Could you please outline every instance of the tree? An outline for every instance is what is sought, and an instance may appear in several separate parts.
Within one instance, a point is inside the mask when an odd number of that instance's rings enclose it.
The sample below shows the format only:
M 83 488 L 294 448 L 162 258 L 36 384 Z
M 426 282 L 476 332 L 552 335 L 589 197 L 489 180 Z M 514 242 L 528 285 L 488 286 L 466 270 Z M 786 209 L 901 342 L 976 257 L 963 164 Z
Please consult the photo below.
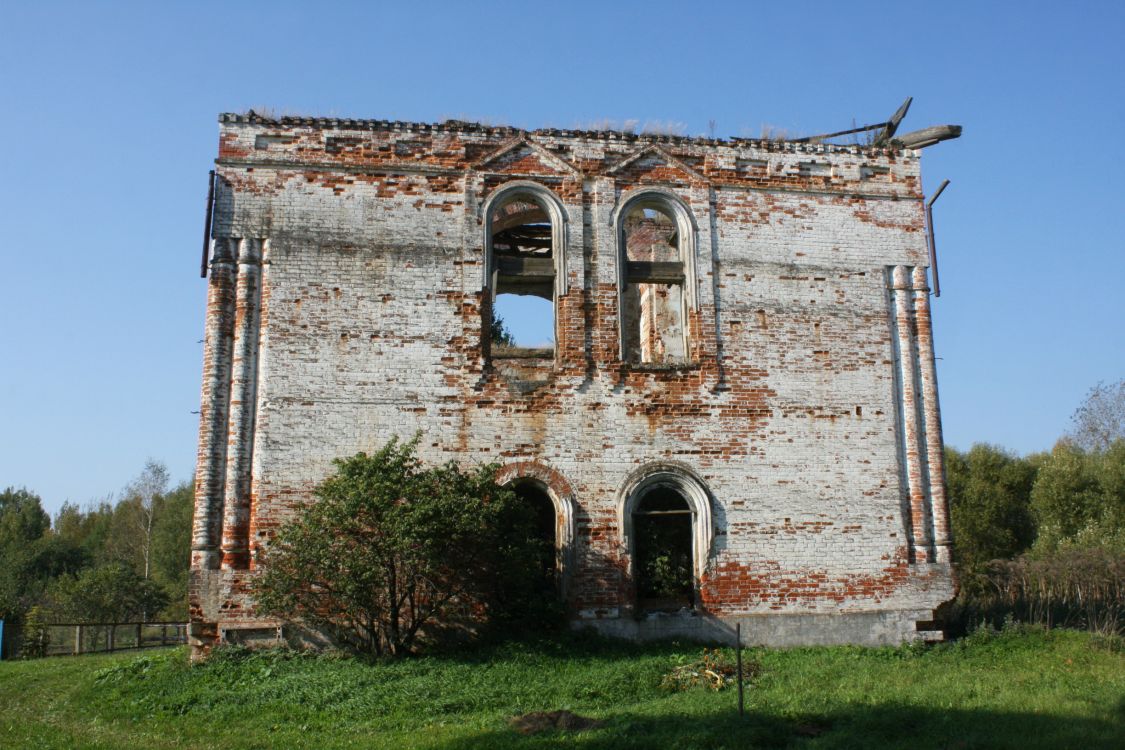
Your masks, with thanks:
M 64 574 L 53 581 L 47 592 L 47 607 L 55 620 L 112 623 L 127 622 L 160 609 L 167 604 L 167 597 L 158 585 L 141 577 L 129 566 L 119 563 L 112 563 L 93 568 L 87 568 L 77 575 Z
M 40 544 L 49 530 L 49 517 L 43 509 L 40 498 L 27 490 L 9 487 L 0 493 L 0 619 L 19 620 L 41 591 L 44 569 L 52 567 L 49 556 L 45 556 Z
M 149 458 L 142 471 L 126 489 L 126 495 L 135 506 L 138 537 L 143 563 L 143 577 L 147 580 L 151 576 L 152 544 L 153 532 L 163 496 L 166 492 L 169 479 L 168 471 L 164 464 Z
M 1009 558 L 1028 549 L 1035 539 L 1035 528 L 1030 506 L 1030 498 L 1036 475 L 1034 463 L 991 445 L 977 443 L 966 454 L 951 448 L 946 448 L 945 459 L 955 551 L 959 562 L 968 570 L 995 559 Z
M 530 509 L 494 482 L 494 465 L 464 472 L 453 464 L 424 469 L 414 454 L 418 438 L 404 444 L 395 439 L 371 456 L 362 453 L 335 462 L 338 471 L 315 490 L 317 500 L 278 532 L 261 559 L 263 573 L 255 583 L 259 611 L 289 619 L 302 619 L 329 634 L 340 644 L 368 654 L 402 655 L 415 649 L 423 628 L 456 621 L 465 622 L 494 614 L 506 595 L 509 606 L 535 587 L 540 571 L 536 570 L 537 549 Z
M 1125 551 L 1125 440 L 1119 439 L 1104 450 L 1087 452 L 1066 441 L 1059 441 L 1041 468 L 1031 496 L 1032 508 L 1039 531 L 1036 546 L 1037 552 L 1050 552 L 1063 547 L 1110 547 Z
M 1077 409 L 1072 417 L 1072 428 L 1068 437 L 1075 445 L 1088 451 L 1107 451 L 1115 440 L 1125 439 L 1125 378 L 1109 385 L 1100 382 L 1090 390 L 1081 406 Z
M 187 594 L 190 559 L 191 532 L 194 496 L 192 483 L 185 482 L 163 496 L 159 514 L 156 518 L 152 534 L 152 579 L 160 584 L 169 596 L 169 605 L 161 617 L 172 620 L 187 620 Z
M 50 518 L 43 509 L 39 496 L 24 489 L 8 487 L 0 495 L 0 550 L 7 550 L 39 539 L 50 528 Z
M 89 504 L 85 510 L 73 503 L 65 502 L 56 515 L 54 522 L 54 529 L 57 536 L 79 547 L 90 560 L 99 563 L 107 562 L 106 550 L 113 518 L 113 507 L 108 497 Z

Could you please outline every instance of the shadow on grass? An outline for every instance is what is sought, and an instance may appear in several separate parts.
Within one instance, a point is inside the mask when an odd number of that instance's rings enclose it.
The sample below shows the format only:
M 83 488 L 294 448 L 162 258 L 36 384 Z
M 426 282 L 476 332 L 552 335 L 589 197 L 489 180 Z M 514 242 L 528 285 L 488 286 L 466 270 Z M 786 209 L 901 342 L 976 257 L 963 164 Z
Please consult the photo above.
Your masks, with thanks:
M 782 717 L 751 711 L 741 720 L 735 712 L 709 715 L 679 715 L 653 716 L 629 714 L 607 715 L 605 727 L 581 732 L 551 731 L 525 737 L 508 728 L 441 744 L 442 750 L 477 750 L 528 747 L 574 747 L 609 750 L 667 748 L 678 750 L 737 748 L 890 748 L 968 750 L 999 748 L 1080 748 L 1086 750 L 1121 748 L 1125 732 L 1125 700 L 1114 719 L 1108 721 L 1026 713 L 980 710 L 939 710 L 899 705 L 859 706 L 835 714 Z

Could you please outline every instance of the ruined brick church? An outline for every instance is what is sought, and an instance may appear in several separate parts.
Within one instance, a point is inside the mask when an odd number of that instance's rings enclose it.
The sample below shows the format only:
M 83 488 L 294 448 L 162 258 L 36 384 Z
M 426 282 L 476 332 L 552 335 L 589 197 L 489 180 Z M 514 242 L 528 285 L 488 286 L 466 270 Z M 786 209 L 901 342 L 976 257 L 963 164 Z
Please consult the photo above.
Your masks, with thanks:
M 493 127 L 452 120 L 439 124 L 269 117 L 222 114 L 203 270 L 209 279 L 191 576 L 192 643 L 272 637 L 283 624 L 256 615 L 249 588 L 261 549 L 333 470 L 331 461 L 421 432 L 420 456 L 425 462 L 498 463 L 499 478 L 554 519 L 545 531 L 556 545 L 556 588 L 573 623 L 619 637 L 729 639 L 737 623 L 747 644 L 892 643 L 932 636 L 934 609 L 954 595 L 930 309 L 928 231 L 917 148 L 893 140 L 879 146 Z M 552 335 L 546 343 L 513 341 L 493 313 L 511 295 L 541 299 Z

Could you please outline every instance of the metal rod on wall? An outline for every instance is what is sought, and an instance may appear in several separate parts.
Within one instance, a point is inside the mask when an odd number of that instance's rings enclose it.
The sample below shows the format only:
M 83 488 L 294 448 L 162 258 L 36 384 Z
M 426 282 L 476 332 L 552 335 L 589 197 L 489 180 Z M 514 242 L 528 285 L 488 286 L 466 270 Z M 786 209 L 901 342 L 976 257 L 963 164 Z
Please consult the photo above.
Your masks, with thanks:
M 200 278 L 206 278 L 207 274 L 209 256 L 213 214 L 215 179 L 215 170 L 209 170 L 209 187 L 208 191 L 205 215 L 205 222 L 200 273 Z
M 929 253 L 929 258 L 933 276 L 934 296 L 940 298 L 940 286 L 937 263 L 936 244 L 933 223 L 932 206 L 945 189 L 950 183 L 949 179 L 944 180 L 935 193 L 925 204 L 925 213 L 927 229 L 927 242 Z

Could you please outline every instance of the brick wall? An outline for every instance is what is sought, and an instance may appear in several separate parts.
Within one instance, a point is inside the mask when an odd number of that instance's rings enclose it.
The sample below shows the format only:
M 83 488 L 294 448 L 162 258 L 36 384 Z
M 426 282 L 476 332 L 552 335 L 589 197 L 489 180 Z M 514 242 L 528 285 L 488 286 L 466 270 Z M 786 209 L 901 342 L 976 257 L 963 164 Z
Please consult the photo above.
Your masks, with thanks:
M 284 120 L 222 115 L 208 315 L 193 561 L 192 616 L 202 634 L 269 625 L 256 618 L 246 587 L 256 552 L 331 471 L 331 461 L 420 431 L 425 461 L 500 462 L 509 476 L 535 475 L 566 508 L 565 593 L 574 621 L 637 637 L 702 630 L 746 619 L 749 642 L 886 642 L 918 637 L 914 625 L 953 594 L 926 278 L 924 219 L 917 152 L 855 147 L 491 128 L 453 122 L 435 126 L 371 121 Z M 490 360 L 481 320 L 488 315 L 484 206 L 497 190 L 521 180 L 551 191 L 566 222 L 554 249 L 566 274 L 557 285 L 554 360 Z M 620 209 L 628 200 L 651 193 L 679 206 L 690 223 L 686 282 L 688 362 L 664 367 L 622 363 L 618 319 Z M 699 602 L 695 612 L 637 617 L 630 573 L 628 504 L 631 481 L 665 470 L 698 492 L 696 549 Z

